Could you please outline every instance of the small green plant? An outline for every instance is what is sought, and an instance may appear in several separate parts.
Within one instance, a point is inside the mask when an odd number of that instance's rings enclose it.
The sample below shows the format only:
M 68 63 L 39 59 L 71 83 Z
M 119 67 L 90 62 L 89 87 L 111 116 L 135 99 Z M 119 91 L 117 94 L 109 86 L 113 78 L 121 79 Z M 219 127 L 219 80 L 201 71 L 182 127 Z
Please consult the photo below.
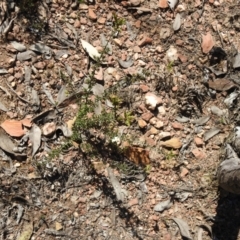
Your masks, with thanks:
M 119 32 L 121 29 L 121 28 L 125 23 L 126 22 L 124 18 L 118 17 L 116 13 L 113 13 L 113 28 L 115 32 Z
M 167 65 L 166 67 L 168 72 L 171 73 L 173 72 L 174 61 L 170 61 Z
M 147 166 L 146 164 L 146 168 L 145 166 L 144 170 L 146 174 L 150 174 L 152 167 L 149 163 Z
M 131 126 L 131 124 L 135 121 L 135 117 L 131 111 L 124 111 L 124 112 L 122 115 L 124 116 L 120 116 L 118 119 L 119 121 L 124 123 L 125 125 L 130 126 Z

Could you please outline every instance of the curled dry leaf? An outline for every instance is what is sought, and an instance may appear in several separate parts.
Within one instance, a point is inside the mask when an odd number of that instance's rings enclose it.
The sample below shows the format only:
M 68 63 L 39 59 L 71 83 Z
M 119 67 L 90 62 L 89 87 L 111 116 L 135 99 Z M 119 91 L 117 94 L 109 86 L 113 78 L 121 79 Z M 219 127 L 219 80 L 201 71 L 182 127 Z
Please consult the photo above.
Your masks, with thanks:
M 20 52 L 26 51 L 26 49 L 25 45 L 22 44 L 15 41 L 12 41 L 11 44 L 13 48 Z
M 15 137 L 22 137 L 25 133 L 25 129 L 24 131 L 23 125 L 21 121 L 13 120 L 5 120 L 1 125 L 1 126 L 10 136 Z
M 210 52 L 210 51 L 214 45 L 214 41 L 212 36 L 210 32 L 207 32 L 207 34 L 202 36 L 202 43 L 201 45 L 203 53 L 207 53 L 206 54 Z
M 91 45 L 91 44 L 86 41 L 82 39 L 81 40 L 82 46 L 84 50 L 88 53 L 90 57 L 94 60 L 97 58 L 99 58 L 101 55 L 97 50 L 96 48 Z
M 120 59 L 118 59 L 119 65 L 124 68 L 128 68 L 132 66 L 133 65 L 133 61 L 131 58 L 127 61 L 124 61 Z
M 145 149 L 138 147 L 127 146 L 124 150 L 124 153 L 128 159 L 138 165 L 145 166 L 150 164 L 149 151 Z
M 187 223 L 183 220 L 179 218 L 173 218 L 173 219 L 178 226 L 180 230 L 181 235 L 185 238 L 189 240 L 192 240 L 192 238 L 190 234 L 190 230 L 189 232 L 190 229 Z
M 208 83 L 209 87 L 215 90 L 220 91 L 227 91 L 237 86 L 230 80 L 226 79 L 218 79 L 220 80 L 210 81 Z
M 178 149 L 182 147 L 182 145 L 181 141 L 177 138 L 173 138 L 171 139 L 166 141 L 162 141 L 161 140 L 160 145 L 165 147 L 170 148 Z
M 32 144 L 32 156 L 34 156 L 38 150 L 41 144 L 41 130 L 38 126 L 34 124 L 31 129 L 29 134 L 29 138 Z
M 13 151 L 13 150 L 15 147 L 14 143 L 12 141 L 9 137 L 10 136 L 6 135 L 4 131 L 2 130 L 4 129 L 0 129 L 0 148 L 6 152 L 7 152 L 11 154 L 16 154 Z
M 33 223 L 31 222 L 27 223 L 29 222 L 25 221 L 23 227 L 23 228 L 20 235 L 17 239 L 18 240 L 27 240 L 31 239 L 31 238 L 33 231 Z
M 193 119 L 193 123 L 197 125 L 197 126 L 201 126 L 205 124 L 209 121 L 210 117 L 211 116 L 204 116 L 198 119 L 194 120 Z
M 220 132 L 220 129 L 219 129 L 215 127 L 212 128 L 206 132 L 204 134 L 204 141 L 208 141 L 208 140 L 216 135 Z

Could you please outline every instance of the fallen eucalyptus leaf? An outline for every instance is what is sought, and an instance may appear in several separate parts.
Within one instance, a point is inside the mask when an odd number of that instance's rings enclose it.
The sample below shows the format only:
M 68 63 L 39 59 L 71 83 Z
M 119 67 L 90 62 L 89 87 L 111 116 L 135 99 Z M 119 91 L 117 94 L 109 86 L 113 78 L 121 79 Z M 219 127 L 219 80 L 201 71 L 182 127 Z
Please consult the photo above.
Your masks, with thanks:
M 127 196 L 127 194 L 126 190 L 122 189 L 120 184 L 118 180 L 114 174 L 113 170 L 109 167 L 107 169 L 109 180 L 113 187 L 116 194 L 117 199 L 118 201 L 122 201 L 123 203 L 125 196 Z
M 200 118 L 192 121 L 194 122 L 193 123 L 197 125 L 195 126 L 201 126 L 205 124 L 209 121 L 210 117 L 211 116 L 204 116 Z
M 23 61 L 29 60 L 33 57 L 37 55 L 33 52 L 34 51 L 28 50 L 24 52 L 22 52 L 17 54 L 17 60 L 22 61 Z
M 220 129 L 219 129 L 215 127 L 212 128 L 206 132 L 204 134 L 204 141 L 207 141 L 216 135 L 220 132 Z
M 224 101 L 224 103 L 228 106 L 226 107 L 230 107 L 229 108 L 233 106 L 234 100 L 236 100 L 239 95 L 239 93 L 237 92 L 232 92 Z
M 81 43 L 84 50 L 88 53 L 90 57 L 94 60 L 97 58 L 100 58 L 101 56 L 101 55 L 97 50 L 96 48 L 91 45 L 91 44 L 86 41 L 82 39 L 81 38 Z
M 92 91 L 94 95 L 101 97 L 103 95 L 104 91 L 104 87 L 100 84 L 96 83 L 98 84 L 96 84 L 92 87 Z
M 102 102 L 98 101 L 94 109 L 94 111 L 96 115 L 100 115 L 102 111 L 103 108 L 101 103 Z
M 186 117 L 182 116 L 182 117 L 177 116 L 179 117 L 176 117 L 176 119 L 178 122 L 185 123 L 190 121 L 190 119 Z
M 31 45 L 29 48 L 30 50 L 41 53 L 44 54 L 42 53 L 47 53 L 51 52 L 51 48 L 45 45 L 40 43 L 38 43 Z
M 133 61 L 131 57 L 128 61 L 124 61 L 120 59 L 117 60 L 120 66 L 124 68 L 128 68 L 132 66 L 134 62 Z
M 104 34 L 102 34 L 104 33 L 100 34 L 100 39 L 102 47 L 105 48 L 106 47 L 108 51 L 107 52 L 111 55 L 113 51 L 111 43 L 108 41 L 107 40 Z
M 166 147 L 177 149 L 181 148 L 182 146 L 182 145 L 181 141 L 177 138 L 172 138 L 172 139 L 165 141 L 160 141 L 160 145 Z
M 232 65 L 234 69 L 237 68 L 239 68 L 240 66 L 240 53 L 238 53 L 232 60 Z
M 39 107 L 40 105 L 40 99 L 38 95 L 37 91 L 32 88 L 32 105 Z
M 177 13 L 174 20 L 173 25 L 173 29 L 174 31 L 178 31 L 180 29 L 181 25 L 181 17 L 180 13 Z
M 22 44 L 18 42 L 14 41 L 12 41 L 11 44 L 13 48 L 20 52 L 26 51 L 26 47 Z
M 32 158 L 35 155 L 39 148 L 41 144 L 41 134 L 42 136 L 41 129 L 35 124 L 34 124 L 31 129 L 29 133 L 29 138 L 32 144 Z
M 15 155 L 14 151 L 13 150 L 15 147 L 14 143 L 12 141 L 7 134 L 6 135 L 3 129 L 0 129 L 0 148 L 4 150 L 4 151 L 9 153 Z
M 182 236 L 183 237 L 184 237 L 189 240 L 192 240 L 192 238 L 190 234 L 190 230 L 189 232 L 190 229 L 187 223 L 183 220 L 179 218 L 172 218 L 178 226 L 180 230 L 180 232 Z
M 222 116 L 224 113 L 224 111 L 219 108 L 218 107 L 214 105 L 213 107 L 212 105 L 210 109 L 212 113 L 218 116 Z
M 4 111 L 5 112 L 9 111 L 8 110 L 6 106 L 1 102 L 0 103 L 0 110 Z
M 41 123 L 44 124 L 47 122 L 51 121 L 56 120 L 57 114 L 56 116 L 56 111 L 52 109 L 48 110 L 45 110 L 47 111 L 41 113 L 33 118 L 32 121 L 33 122 L 37 124 Z
M 169 209 L 173 204 L 171 200 L 172 199 L 168 199 L 168 200 L 161 202 L 154 206 L 154 211 L 160 212 L 164 212 L 162 211 Z
M 198 226 L 198 239 L 196 240 L 202 240 L 202 236 L 203 230 L 208 230 L 207 231 L 212 240 L 213 236 L 212 238 L 212 230 L 211 226 L 210 226 L 207 224 L 202 224 Z M 201 228 L 202 230 L 200 230 Z
M 24 65 L 25 76 L 24 77 L 25 82 L 29 85 L 31 78 L 32 68 L 28 66 Z
M 218 79 L 220 80 L 210 81 L 208 83 L 209 87 L 215 90 L 220 91 L 226 91 L 231 89 L 237 86 L 230 80 L 226 79 Z
M 51 94 L 47 89 L 45 84 L 42 84 L 42 87 L 44 92 L 48 98 L 49 100 L 52 105 L 55 105 L 55 102 Z
M 66 98 L 67 100 L 68 94 L 69 96 L 67 89 L 65 85 L 62 85 L 62 86 L 58 93 L 57 98 L 57 103 L 58 105 L 62 103 Z
M 71 137 L 73 133 L 71 129 L 70 130 L 66 124 L 65 124 L 63 125 L 62 125 L 58 127 L 57 126 L 57 130 L 61 130 L 64 136 L 67 137 Z

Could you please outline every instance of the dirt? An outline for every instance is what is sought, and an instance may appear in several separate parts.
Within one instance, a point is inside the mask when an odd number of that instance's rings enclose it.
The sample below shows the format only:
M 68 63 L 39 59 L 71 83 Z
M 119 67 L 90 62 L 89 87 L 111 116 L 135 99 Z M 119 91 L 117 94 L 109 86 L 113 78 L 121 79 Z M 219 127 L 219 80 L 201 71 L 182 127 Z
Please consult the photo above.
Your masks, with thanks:
M 24 8 L 26 1 L 15 1 L 16 8 L 9 9 L 4 19 L 17 17 L 7 34 L 2 36 L 0 47 L 0 67 L 6 69 L 8 73 L 0 75 L 0 102 L 7 107 L 7 111 L 1 111 L 0 124 L 7 119 L 23 120 L 27 115 L 32 119 L 45 111 L 53 109 L 52 114 L 46 113 L 47 118 L 41 117 L 32 123 L 43 131 L 46 121 L 55 123 L 57 130 L 47 136 L 41 135 L 41 143 L 34 156 L 31 155 L 33 143 L 29 138 L 25 143 L 24 155 L 1 151 L 0 172 L 0 207 L 1 211 L 0 230 L 1 239 L 146 239 L 196 239 L 235 240 L 239 239 L 240 197 L 220 190 L 216 179 L 218 166 L 223 159 L 223 150 L 229 135 L 238 124 L 239 95 L 230 106 L 223 102 L 234 92 L 239 94 L 239 67 L 233 67 L 233 59 L 240 50 L 239 40 L 239 2 L 234 0 L 204 1 L 181 1 L 173 8 L 161 8 L 158 1 L 104 1 L 80 3 L 72 1 L 56 0 L 36 1 L 31 9 L 31 0 L 27 4 L 32 11 L 32 15 Z M 118 111 L 122 114 L 127 111 L 132 113 L 133 120 L 128 123 L 124 120 L 118 125 L 119 131 L 131 144 L 127 152 L 120 160 L 117 152 L 104 148 L 99 155 L 87 155 L 76 142 L 67 147 L 62 147 L 67 139 L 61 127 L 76 116 L 79 108 L 75 97 L 64 102 L 64 107 L 57 107 L 57 101 L 61 87 L 66 85 L 69 92 L 81 90 L 86 76 L 95 63 L 83 49 L 80 39 L 87 41 L 97 50 L 102 50 L 101 34 L 105 35 L 112 47 L 112 54 L 107 54 L 96 80 L 106 91 L 115 85 L 123 103 Z M 19 61 L 16 57 L 20 52 L 11 46 L 12 40 L 21 43 L 28 49 L 32 44 L 41 43 L 51 48 L 51 54 L 33 52 L 30 60 Z M 109 176 L 109 166 L 123 190 L 123 201 L 119 200 L 114 185 Z M 95 146 L 100 146 L 102 135 L 94 133 Z M 208 115 L 209 121 L 196 125 L 195 120 Z M 131 66 L 122 67 L 119 59 L 128 63 L 130 56 L 134 62 Z M 6 135 L 18 146 L 22 142 L 21 138 Z M 112 30 L 118 20 L 124 20 L 117 33 Z M 156 211 L 156 204 L 169 201 L 161 211 Z M 30 82 L 25 75 L 27 67 L 32 68 Z M 177 23 L 173 24 L 178 12 L 181 16 L 180 28 Z M 39 99 L 39 104 L 33 101 L 33 88 Z M 146 101 L 146 96 L 150 96 L 156 104 Z M 217 129 L 216 133 L 209 137 L 208 131 Z M 5 13 L 4 0 L 0 10 Z M 127 77 L 132 81 L 129 85 L 125 84 Z M 25 127 L 27 132 L 32 132 L 32 127 Z M 66 51 L 58 58 L 59 50 Z M 55 102 L 51 103 L 49 93 Z M 146 72 L 140 76 L 141 71 Z M 176 1 L 168 1 L 172 4 Z

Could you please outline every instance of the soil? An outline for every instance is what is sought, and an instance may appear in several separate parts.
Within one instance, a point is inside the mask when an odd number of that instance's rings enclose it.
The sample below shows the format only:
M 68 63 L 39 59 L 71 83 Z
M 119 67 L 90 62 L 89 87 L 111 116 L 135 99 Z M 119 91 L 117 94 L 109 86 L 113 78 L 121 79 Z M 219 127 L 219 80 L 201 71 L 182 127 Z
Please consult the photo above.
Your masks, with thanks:
M 223 151 L 226 142 L 238 122 L 239 67 L 235 58 L 240 50 L 239 40 L 239 0 L 198 1 L 180 0 L 174 7 L 176 0 L 168 1 L 172 9 L 165 0 L 93 1 L 81 2 L 58 0 L 32 1 L 21 0 L 9 2 L 6 10 L 4 0 L 1 6 L 0 25 L 14 19 L 7 33 L 1 26 L 0 66 L 7 71 L 0 75 L 0 101 L 8 110 L 1 109 L 0 120 L 1 125 L 5 120 L 20 120 L 30 118 L 33 124 L 25 128 L 25 134 L 18 138 L 13 134 L 19 131 L 11 121 L 1 136 L 1 142 L 6 142 L 6 136 L 17 146 L 25 147 L 23 152 L 12 152 L 1 144 L 0 177 L 0 233 L 1 239 L 117 239 L 153 239 L 158 240 L 196 239 L 239 240 L 240 197 L 226 192 L 218 188 L 217 169 L 224 156 Z M 95 62 L 82 47 L 81 38 L 100 51 L 105 48 L 100 39 L 103 33 L 112 48 L 112 53 L 107 53 L 96 77 L 97 81 L 106 91 L 113 86 L 118 86 L 118 95 L 123 101 L 119 112 L 131 112 L 134 121 L 118 123 L 119 131 L 131 141 L 130 152 L 120 159 L 116 152 L 103 149 L 99 155 L 88 155 L 75 143 L 66 148 L 62 147 L 67 139 L 62 126 L 76 117 L 79 107 L 74 98 L 58 106 L 59 93 L 63 86 L 76 92 L 82 90 L 84 81 Z M 40 43 L 51 48 L 50 52 L 33 51 L 27 60 L 19 60 L 19 53 L 27 51 L 14 48 L 13 41 L 20 43 L 29 50 L 33 44 Z M 40 144 L 32 156 L 32 147 L 38 145 L 38 128 L 43 133 L 47 122 L 53 122 L 50 134 L 40 135 Z M 120 201 L 113 181 L 118 183 L 124 194 Z M 238 95 L 231 104 L 225 104 L 232 92 Z M 120 84 L 128 78 L 135 80 L 126 85 Z M 122 20 L 122 24 L 116 32 L 113 27 Z M 30 133 L 33 137 L 24 142 L 23 138 Z M 123 171 L 119 165 L 126 163 L 127 170 Z M 115 180 L 111 179 L 109 171 L 115 176 Z M 31 68 L 30 78 L 26 77 Z M 35 117 L 45 112 L 45 116 Z M 206 122 L 202 117 L 209 118 Z

